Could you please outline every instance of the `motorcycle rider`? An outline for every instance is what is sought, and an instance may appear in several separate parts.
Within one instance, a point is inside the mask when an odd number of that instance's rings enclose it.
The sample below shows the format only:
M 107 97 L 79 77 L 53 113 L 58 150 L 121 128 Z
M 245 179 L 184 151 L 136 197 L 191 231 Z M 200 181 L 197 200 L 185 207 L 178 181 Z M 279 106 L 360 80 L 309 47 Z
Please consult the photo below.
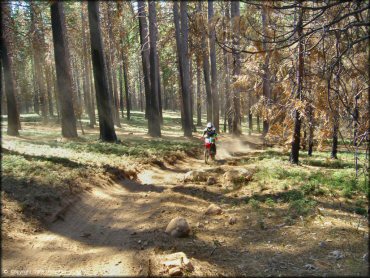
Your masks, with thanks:
M 212 123 L 210 122 L 208 122 L 206 127 L 203 132 L 203 136 L 201 137 L 208 138 L 212 138 L 212 137 L 216 138 L 217 136 L 216 130 Z M 213 151 L 215 155 L 216 153 L 216 144 L 213 144 Z

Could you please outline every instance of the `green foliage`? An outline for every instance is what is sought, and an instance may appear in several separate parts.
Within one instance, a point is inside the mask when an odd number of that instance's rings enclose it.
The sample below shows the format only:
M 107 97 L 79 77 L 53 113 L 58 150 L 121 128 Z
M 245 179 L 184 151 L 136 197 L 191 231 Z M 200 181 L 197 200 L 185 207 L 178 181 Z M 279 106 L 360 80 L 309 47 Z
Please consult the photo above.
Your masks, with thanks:
M 271 208 L 275 206 L 275 201 L 273 199 L 269 198 L 268 197 L 265 201 L 265 205 L 266 204 Z
M 300 216 L 304 216 L 312 212 L 313 212 L 314 209 L 316 205 L 316 202 L 312 200 L 301 198 L 303 199 L 299 199 L 293 200 L 290 204 L 289 209 L 292 216 L 295 217 Z
M 259 201 L 252 198 L 249 200 L 249 203 L 253 209 L 257 210 L 260 209 L 260 203 Z

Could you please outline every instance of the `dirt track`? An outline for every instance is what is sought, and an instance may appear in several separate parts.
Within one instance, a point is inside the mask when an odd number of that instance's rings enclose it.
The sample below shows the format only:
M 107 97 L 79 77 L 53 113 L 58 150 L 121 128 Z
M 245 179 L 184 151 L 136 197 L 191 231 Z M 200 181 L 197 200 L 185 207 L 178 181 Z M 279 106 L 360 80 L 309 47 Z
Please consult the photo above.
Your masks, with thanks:
M 203 183 L 181 183 L 185 172 L 196 169 L 209 169 L 218 165 L 205 166 L 203 161 L 191 158 L 173 164 L 147 168 L 138 175 L 138 180 L 120 180 L 112 184 L 103 179 L 98 182 L 102 186 L 92 188 L 91 192 L 84 193 L 79 201 L 69 207 L 64 215 L 41 232 L 33 233 L 15 232 L 3 247 L 3 274 L 16 276 L 23 275 L 129 275 L 166 274 L 166 270 L 156 260 L 161 254 L 182 251 L 190 258 L 195 268 L 191 275 L 253 275 L 278 274 L 281 270 L 285 275 L 314 274 L 303 269 L 308 256 L 318 253 L 316 241 L 306 242 L 307 237 L 311 237 L 312 229 L 307 230 L 300 227 L 289 229 L 275 225 L 284 211 L 276 212 L 276 222 L 270 221 L 270 229 L 259 231 L 256 214 L 248 209 L 234 206 L 239 201 L 237 193 L 223 195 L 221 188 L 208 186 Z M 260 142 L 255 140 L 234 145 L 227 138 L 218 148 L 219 165 L 225 165 L 229 160 L 246 156 Z M 192 228 L 192 234 L 189 238 L 177 239 L 169 237 L 164 231 L 167 224 L 172 218 L 179 215 L 187 218 Z M 223 208 L 224 214 L 207 218 L 202 212 L 212 203 L 216 203 Z M 323 264 L 321 273 L 336 273 L 331 264 Z M 238 217 L 237 225 L 230 226 L 227 222 L 230 216 Z M 298 238 L 303 241 L 296 242 Z

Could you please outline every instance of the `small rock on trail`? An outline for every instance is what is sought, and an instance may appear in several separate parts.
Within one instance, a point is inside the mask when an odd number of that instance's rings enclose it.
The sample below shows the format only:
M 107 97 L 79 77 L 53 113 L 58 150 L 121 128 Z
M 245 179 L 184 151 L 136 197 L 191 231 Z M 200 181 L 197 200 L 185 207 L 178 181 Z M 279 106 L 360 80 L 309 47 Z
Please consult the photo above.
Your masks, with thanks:
M 181 217 L 177 217 L 173 219 L 172 219 L 167 226 L 165 232 L 169 234 L 174 237 L 186 237 L 189 235 L 190 231 L 190 227 L 186 219 Z
M 207 209 L 205 212 L 206 215 L 218 215 L 222 213 L 222 209 L 218 206 L 214 204 L 211 204 Z
M 208 174 L 204 171 L 200 170 L 202 171 L 192 170 L 194 171 L 190 171 L 185 174 L 183 181 L 186 182 L 206 181 L 208 176 Z
M 236 224 L 237 220 L 235 217 L 230 217 L 228 222 L 231 226 L 232 225 Z

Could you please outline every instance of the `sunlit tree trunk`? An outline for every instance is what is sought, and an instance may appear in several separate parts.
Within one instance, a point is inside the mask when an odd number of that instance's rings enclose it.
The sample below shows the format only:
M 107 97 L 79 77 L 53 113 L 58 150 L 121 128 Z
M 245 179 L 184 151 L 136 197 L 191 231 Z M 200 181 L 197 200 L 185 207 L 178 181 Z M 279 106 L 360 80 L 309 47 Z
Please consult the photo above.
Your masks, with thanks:
M 141 48 L 142 64 L 144 84 L 145 94 L 145 116 L 147 119 L 149 115 L 150 105 L 151 86 L 150 83 L 150 73 L 149 50 L 148 28 L 145 9 L 145 1 L 138 1 L 138 10 L 139 24 L 140 40 Z
M 94 79 L 99 118 L 100 138 L 102 141 L 111 142 L 117 141 L 117 137 L 115 132 L 112 112 L 111 109 L 111 100 L 108 88 L 108 83 L 107 74 L 105 71 L 104 51 L 101 33 L 101 27 L 99 13 L 99 2 L 91 1 L 88 4 L 88 10 L 90 30 L 91 50 L 92 59 L 94 74 Z
M 92 129 L 96 123 L 95 118 L 94 108 L 92 104 L 92 96 L 91 85 L 90 85 L 92 81 L 91 78 L 91 73 L 90 62 L 88 58 L 88 51 L 87 34 L 85 33 L 87 29 L 87 22 L 85 16 L 85 11 L 84 7 L 85 3 L 81 2 L 81 10 L 82 32 L 83 52 L 84 74 L 83 82 L 84 94 L 84 102 L 85 110 L 88 115 L 89 119 L 89 125 Z
M 67 42 L 64 12 L 63 3 L 61 2 L 53 2 L 51 5 L 51 16 L 52 28 L 54 47 L 58 92 L 61 116 L 62 136 L 68 138 L 73 138 L 77 137 L 76 118 L 73 103 L 73 96 L 72 79 L 70 70 L 70 66 Z

